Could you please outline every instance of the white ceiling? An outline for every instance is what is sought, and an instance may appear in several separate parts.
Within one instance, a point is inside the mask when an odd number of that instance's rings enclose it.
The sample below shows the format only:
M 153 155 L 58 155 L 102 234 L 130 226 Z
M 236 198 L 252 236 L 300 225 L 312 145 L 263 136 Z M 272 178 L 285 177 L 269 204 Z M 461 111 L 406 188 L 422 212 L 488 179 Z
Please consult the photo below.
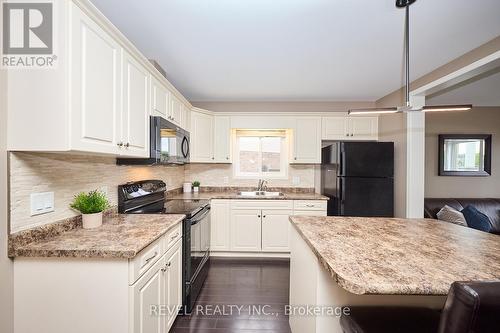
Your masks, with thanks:
M 474 106 L 487 107 L 500 107 L 500 68 L 491 72 L 472 79 L 467 81 L 462 84 L 452 87 L 427 98 L 425 103 L 428 105 L 461 104 L 473 104 Z
M 320 101 L 375 100 L 402 86 L 403 42 L 404 11 L 394 7 L 394 0 L 271 0 L 91 0 L 148 58 L 156 58 L 166 71 L 169 80 L 191 101 Z M 500 35 L 500 0 L 419 0 L 412 7 L 412 79 L 417 78 Z

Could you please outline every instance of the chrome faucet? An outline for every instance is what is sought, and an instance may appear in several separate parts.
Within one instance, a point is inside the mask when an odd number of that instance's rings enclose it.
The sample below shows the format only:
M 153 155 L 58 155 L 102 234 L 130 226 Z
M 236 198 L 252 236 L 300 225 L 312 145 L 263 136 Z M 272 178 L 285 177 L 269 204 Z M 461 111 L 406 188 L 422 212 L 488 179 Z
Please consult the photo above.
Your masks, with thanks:
M 259 179 L 257 188 L 257 192 L 262 192 L 266 190 L 267 188 L 267 181 L 262 179 Z

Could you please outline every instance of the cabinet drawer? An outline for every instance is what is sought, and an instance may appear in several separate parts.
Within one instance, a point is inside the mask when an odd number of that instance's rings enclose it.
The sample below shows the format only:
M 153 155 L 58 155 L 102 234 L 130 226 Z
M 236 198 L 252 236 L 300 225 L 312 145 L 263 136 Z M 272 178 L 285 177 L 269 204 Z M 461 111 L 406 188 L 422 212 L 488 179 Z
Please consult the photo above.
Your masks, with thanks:
M 308 216 L 327 216 L 327 214 L 326 210 L 294 210 L 294 215 L 299 216 L 297 215 Z
M 233 200 L 231 203 L 231 208 L 234 209 L 293 209 L 293 201 L 287 200 L 277 200 L 261 199 L 259 200 Z
M 166 251 L 170 249 L 182 236 L 182 223 L 180 223 L 167 233 L 164 237 L 164 251 Z
M 133 283 L 151 267 L 158 261 L 164 252 L 164 248 L 165 236 L 158 239 L 141 251 L 139 253 L 137 256 L 129 261 L 129 283 Z
M 327 208 L 327 201 L 325 200 L 296 200 L 298 201 L 294 201 L 294 210 L 326 210 Z

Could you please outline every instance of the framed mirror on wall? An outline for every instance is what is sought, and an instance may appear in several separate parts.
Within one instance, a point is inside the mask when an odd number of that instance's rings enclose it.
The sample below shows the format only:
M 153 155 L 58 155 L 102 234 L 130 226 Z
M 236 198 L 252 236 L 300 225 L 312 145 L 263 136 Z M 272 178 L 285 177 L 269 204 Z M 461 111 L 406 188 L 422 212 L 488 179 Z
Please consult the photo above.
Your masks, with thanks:
M 443 134 L 439 136 L 439 176 L 491 176 L 491 151 L 492 135 L 480 134 L 475 135 L 467 134 Z

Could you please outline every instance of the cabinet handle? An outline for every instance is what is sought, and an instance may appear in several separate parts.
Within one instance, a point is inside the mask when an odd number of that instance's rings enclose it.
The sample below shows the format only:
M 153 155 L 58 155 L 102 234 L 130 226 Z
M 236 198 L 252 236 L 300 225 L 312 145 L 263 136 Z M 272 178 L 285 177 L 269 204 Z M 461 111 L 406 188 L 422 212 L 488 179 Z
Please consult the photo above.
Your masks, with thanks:
M 169 263 L 166 263 L 164 267 L 162 268 L 161 269 L 161 270 L 164 274 L 171 265 L 171 262 L 167 262 Z
M 258 215 L 258 218 L 261 218 L 261 215 Z
M 294 160 L 297 160 L 297 157 L 294 157 Z
M 127 148 L 131 145 L 127 142 L 126 144 L 125 144 L 126 149 Z
M 172 240 L 173 240 L 179 236 L 179 232 L 178 232 L 169 239 Z
M 226 157 L 226 160 L 229 160 L 229 157 Z
M 306 207 L 315 207 L 315 205 L 313 204 L 306 204 Z
M 263 215 L 263 218 L 266 218 L 266 215 Z
M 214 157 L 212 157 L 212 160 L 214 160 Z
M 153 255 L 145 259 L 145 263 L 143 264 L 141 268 L 145 266 L 153 259 L 158 255 L 158 253 L 156 250 Z
M 352 137 L 355 135 L 352 133 L 349 135 Z
M 349 133 L 346 133 L 346 137 L 350 136 L 349 135 Z
M 122 147 L 124 145 L 123 142 L 121 142 L 117 143 L 118 148 L 119 147 Z

